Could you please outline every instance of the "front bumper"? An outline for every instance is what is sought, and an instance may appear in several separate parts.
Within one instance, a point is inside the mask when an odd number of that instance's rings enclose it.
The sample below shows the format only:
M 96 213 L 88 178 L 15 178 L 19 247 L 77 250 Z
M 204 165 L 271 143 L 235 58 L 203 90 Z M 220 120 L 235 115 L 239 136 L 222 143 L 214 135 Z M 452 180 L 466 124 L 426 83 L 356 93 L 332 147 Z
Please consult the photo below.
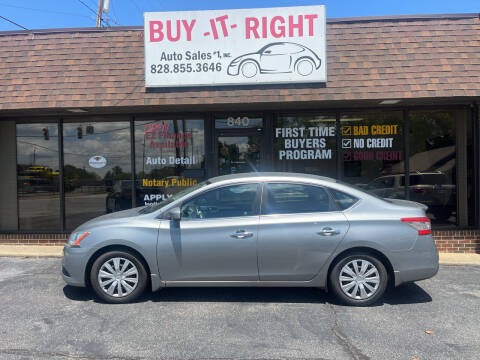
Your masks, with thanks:
M 239 75 L 239 63 L 232 64 L 232 62 L 228 67 L 227 71 L 228 75 L 235 76 Z
M 88 260 L 90 256 L 91 249 L 85 248 L 75 247 L 71 247 L 65 246 L 63 250 L 62 269 L 62 276 L 64 280 L 68 285 L 82 287 L 86 287 L 85 276 L 85 269 Z

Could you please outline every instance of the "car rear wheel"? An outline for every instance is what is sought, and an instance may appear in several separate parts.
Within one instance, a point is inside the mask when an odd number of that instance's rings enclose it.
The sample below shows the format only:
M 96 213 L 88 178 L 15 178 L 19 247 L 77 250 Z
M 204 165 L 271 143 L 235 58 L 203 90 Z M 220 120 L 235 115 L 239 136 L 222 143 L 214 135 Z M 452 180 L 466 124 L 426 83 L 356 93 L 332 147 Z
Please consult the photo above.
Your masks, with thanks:
M 259 72 L 258 65 L 253 61 L 246 61 L 244 62 L 243 62 L 240 69 L 243 76 L 247 78 L 251 78 L 258 74 L 258 70 Z
M 330 287 L 332 291 L 339 300 L 345 304 L 356 306 L 367 306 L 372 304 L 379 300 L 383 295 L 387 286 L 388 278 L 386 269 L 382 262 L 372 255 L 359 253 L 357 254 L 351 254 L 341 259 L 336 263 L 331 272 L 329 277 Z
M 315 65 L 311 59 L 305 58 L 301 58 L 303 59 L 298 60 L 295 66 L 296 73 L 302 76 L 307 76 L 311 74 L 314 70 L 315 69 Z
M 112 251 L 104 254 L 97 258 L 93 264 L 90 275 L 90 281 L 93 289 L 97 296 L 110 303 L 126 303 L 134 300 L 140 296 L 144 291 L 147 283 L 147 273 L 143 264 L 137 257 L 126 251 Z

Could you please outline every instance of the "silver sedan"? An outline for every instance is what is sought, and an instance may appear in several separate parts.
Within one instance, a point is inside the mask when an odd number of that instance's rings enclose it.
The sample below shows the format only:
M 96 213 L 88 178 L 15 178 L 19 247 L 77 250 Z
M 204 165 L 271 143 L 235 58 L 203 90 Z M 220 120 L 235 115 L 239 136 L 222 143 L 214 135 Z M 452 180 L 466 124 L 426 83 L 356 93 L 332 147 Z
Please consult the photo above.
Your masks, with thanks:
M 101 299 L 113 303 L 123 303 L 135 300 L 149 284 L 153 291 L 164 287 L 221 286 L 263 286 L 314 287 L 327 289 L 336 295 L 340 301 L 349 305 L 366 306 L 380 300 L 389 282 L 394 286 L 434 276 L 438 270 L 438 252 L 431 234 L 430 222 L 425 213 L 425 206 L 405 200 L 382 199 L 332 179 L 312 175 L 285 173 L 257 173 L 232 175 L 213 178 L 188 189 L 155 206 L 136 208 L 99 217 L 80 226 L 71 235 L 64 249 L 62 272 L 65 281 L 72 286 L 90 286 Z

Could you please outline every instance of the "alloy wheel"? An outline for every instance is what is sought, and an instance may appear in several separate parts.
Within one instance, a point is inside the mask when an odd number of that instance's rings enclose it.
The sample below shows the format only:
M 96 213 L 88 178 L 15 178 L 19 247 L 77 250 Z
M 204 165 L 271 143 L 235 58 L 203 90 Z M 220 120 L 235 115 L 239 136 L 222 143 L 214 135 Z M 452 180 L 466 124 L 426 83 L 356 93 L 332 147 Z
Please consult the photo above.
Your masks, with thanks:
M 380 283 L 380 275 L 377 267 L 370 262 L 364 259 L 356 259 L 349 262 L 343 266 L 339 274 L 339 279 L 340 287 L 345 294 L 349 297 L 358 300 L 364 300 L 373 296 L 379 287 Z
M 137 267 L 128 259 L 121 257 L 115 257 L 109 259 L 101 265 L 98 275 L 98 283 L 103 291 L 109 295 L 115 297 L 123 297 L 127 296 L 133 292 L 137 286 L 139 278 Z

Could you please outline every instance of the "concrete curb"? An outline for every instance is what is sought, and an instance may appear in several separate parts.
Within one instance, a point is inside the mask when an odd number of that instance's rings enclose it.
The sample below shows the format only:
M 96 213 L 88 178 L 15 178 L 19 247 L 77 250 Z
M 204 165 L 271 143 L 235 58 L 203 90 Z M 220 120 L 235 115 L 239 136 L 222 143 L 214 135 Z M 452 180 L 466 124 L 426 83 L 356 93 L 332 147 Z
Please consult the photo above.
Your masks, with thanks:
M 0 256 L 5 257 L 63 257 L 63 246 L 45 246 L 23 245 L 0 245 Z
M 480 254 L 464 253 L 440 253 L 440 264 L 445 265 L 480 265 Z
M 63 246 L 46 246 L 24 245 L 0 245 L 0 257 L 63 257 Z M 440 253 L 440 264 L 445 265 L 480 265 L 480 254 L 448 253 Z

